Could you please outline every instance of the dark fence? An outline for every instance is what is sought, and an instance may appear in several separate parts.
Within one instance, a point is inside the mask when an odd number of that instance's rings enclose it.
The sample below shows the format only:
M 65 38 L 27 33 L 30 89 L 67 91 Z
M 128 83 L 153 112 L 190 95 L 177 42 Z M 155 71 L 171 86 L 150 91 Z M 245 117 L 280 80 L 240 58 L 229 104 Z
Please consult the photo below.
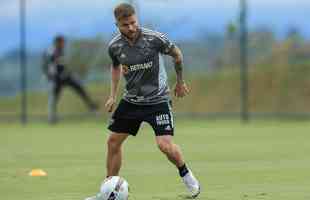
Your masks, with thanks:
M 158 1 L 131 1 L 137 8 L 140 21 L 143 26 L 163 32 L 183 50 L 185 61 L 185 77 L 191 89 L 191 95 L 182 100 L 173 98 L 175 112 L 181 117 L 239 118 L 246 122 L 252 118 L 275 119 L 308 119 L 310 115 L 310 26 L 306 22 L 306 12 L 310 7 L 309 3 L 299 7 L 291 7 L 295 2 L 279 4 L 240 0 L 232 4 L 228 2 L 221 7 L 214 3 L 201 1 L 194 2 Z M 0 15 L 0 24 L 4 29 L 0 41 L 3 46 L 0 50 L 0 121 L 20 121 L 25 123 L 29 120 L 39 120 L 46 121 L 48 117 L 48 82 L 42 72 L 42 54 L 50 46 L 55 35 L 62 34 L 68 39 L 66 60 L 68 68 L 85 86 L 88 92 L 100 106 L 99 113 L 90 113 L 79 98 L 70 89 L 64 89 L 57 110 L 61 119 L 75 119 L 106 116 L 104 108 L 104 102 L 108 95 L 110 82 L 109 67 L 110 62 L 107 52 L 108 41 L 116 34 L 113 16 L 113 7 L 117 4 L 98 1 L 91 2 L 77 1 L 45 1 L 3 1 L 2 5 L 3 11 Z M 173 87 L 175 76 L 171 60 L 167 58 L 165 62 L 170 79 L 171 87 Z

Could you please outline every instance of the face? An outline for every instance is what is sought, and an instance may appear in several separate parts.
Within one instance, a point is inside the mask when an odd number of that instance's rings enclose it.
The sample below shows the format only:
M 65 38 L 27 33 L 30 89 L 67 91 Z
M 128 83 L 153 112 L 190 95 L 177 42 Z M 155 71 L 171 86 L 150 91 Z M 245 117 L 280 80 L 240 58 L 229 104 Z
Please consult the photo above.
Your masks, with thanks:
M 119 31 L 129 39 L 132 40 L 136 38 L 138 32 L 139 24 L 138 26 L 138 21 L 136 15 L 132 15 L 132 16 L 118 20 L 117 23 L 117 24 Z
M 63 40 L 58 40 L 55 44 L 56 48 L 59 49 L 64 49 L 65 43 L 65 41 Z

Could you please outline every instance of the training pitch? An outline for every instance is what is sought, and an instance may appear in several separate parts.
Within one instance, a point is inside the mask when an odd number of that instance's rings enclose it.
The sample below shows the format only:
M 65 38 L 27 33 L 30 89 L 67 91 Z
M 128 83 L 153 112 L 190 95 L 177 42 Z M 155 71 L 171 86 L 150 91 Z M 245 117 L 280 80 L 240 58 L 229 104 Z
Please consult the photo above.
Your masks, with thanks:
M 201 200 L 310 200 L 310 122 L 273 122 L 259 121 L 243 126 L 237 121 L 177 120 L 175 142 L 181 145 L 187 164 L 200 180 L 202 187 Z M 25 127 L 17 124 L 0 124 L 0 195 L 2 200 L 82 200 L 86 197 L 94 194 L 98 191 L 100 183 L 105 178 L 105 170 L 106 140 L 108 135 L 105 120 L 93 122 L 89 120 L 84 122 L 64 122 L 54 126 L 36 123 L 30 124 Z M 156 147 L 152 130 L 148 125 L 144 125 L 136 138 L 131 137 L 125 144 L 123 165 L 120 175 L 128 180 L 130 187 L 130 200 L 178 200 L 187 199 L 187 194 L 175 168 L 166 159 Z M 29 170 L 39 168 L 49 173 L 47 177 L 28 177 Z

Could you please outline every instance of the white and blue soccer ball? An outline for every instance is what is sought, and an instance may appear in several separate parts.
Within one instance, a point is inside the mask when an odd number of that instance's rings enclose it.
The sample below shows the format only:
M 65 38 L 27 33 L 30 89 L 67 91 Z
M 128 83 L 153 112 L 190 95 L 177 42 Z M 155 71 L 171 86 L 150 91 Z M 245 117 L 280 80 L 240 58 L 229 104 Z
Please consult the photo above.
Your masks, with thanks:
M 128 196 L 129 188 L 128 182 L 123 178 L 118 176 L 111 176 L 104 180 L 105 181 L 101 184 L 100 191 L 97 195 L 96 198 L 96 200 L 128 200 Z

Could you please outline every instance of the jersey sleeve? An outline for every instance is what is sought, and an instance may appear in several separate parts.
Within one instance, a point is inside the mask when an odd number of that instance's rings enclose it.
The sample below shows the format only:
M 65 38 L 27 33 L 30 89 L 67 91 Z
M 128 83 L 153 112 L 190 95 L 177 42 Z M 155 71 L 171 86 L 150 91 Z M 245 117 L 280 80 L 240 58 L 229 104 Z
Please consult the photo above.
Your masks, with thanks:
M 48 53 L 47 52 L 43 52 L 41 62 L 42 70 L 45 75 L 49 74 L 48 73 L 48 66 L 50 62 L 49 60 L 50 60 L 48 56 Z
M 46 60 L 46 61 L 51 62 L 55 61 L 54 60 L 54 49 L 52 48 L 47 49 L 44 53 L 44 56 Z
M 160 52 L 164 54 L 169 54 L 175 47 L 174 43 L 170 40 L 163 34 L 162 33 L 158 33 L 157 35 L 156 33 L 157 43 L 158 44 L 156 44 Z
M 48 66 L 52 63 L 54 62 L 54 56 L 53 49 L 49 48 L 50 49 L 45 50 L 42 55 L 42 67 L 44 73 L 45 71 L 47 75 L 48 72 Z
M 51 48 L 43 52 L 42 57 L 42 69 L 43 73 L 47 76 L 48 79 L 53 79 L 51 78 L 55 77 L 56 72 L 54 60 L 54 50 Z
M 113 51 L 113 48 L 110 46 L 109 45 L 108 52 L 110 57 L 112 61 L 112 66 L 115 67 L 119 66 L 120 64 L 119 60 L 118 60 Z

